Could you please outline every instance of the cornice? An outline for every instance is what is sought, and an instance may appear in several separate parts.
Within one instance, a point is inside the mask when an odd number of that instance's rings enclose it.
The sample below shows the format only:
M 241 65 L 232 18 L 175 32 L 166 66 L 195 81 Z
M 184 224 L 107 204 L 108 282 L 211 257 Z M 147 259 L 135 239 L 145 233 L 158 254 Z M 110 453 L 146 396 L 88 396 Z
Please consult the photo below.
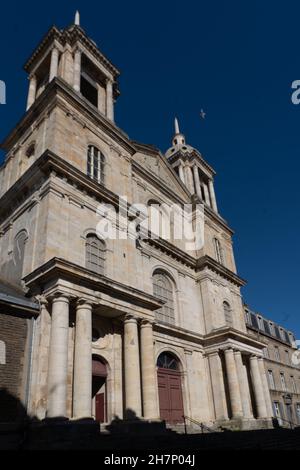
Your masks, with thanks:
M 63 46 L 67 43 L 74 45 L 78 41 L 83 44 L 90 53 L 105 67 L 110 71 L 116 79 L 120 74 L 119 70 L 99 50 L 94 42 L 89 38 L 81 27 L 73 25 L 73 26 L 60 31 L 54 24 L 48 31 L 42 39 L 39 45 L 33 52 L 26 62 L 23 67 L 26 72 L 30 73 L 32 66 L 38 57 L 49 47 L 50 43 L 56 40 Z
M 94 124 L 100 128 L 117 143 L 132 155 L 136 153 L 136 149 L 131 143 L 127 135 L 111 121 L 109 120 L 94 107 L 83 98 L 66 82 L 61 78 L 56 77 L 52 82 L 47 85 L 45 89 L 17 124 L 10 134 L 4 140 L 1 144 L 0 148 L 9 151 L 17 142 L 32 124 L 36 121 L 37 117 L 51 107 L 59 104 L 57 100 L 61 96 L 88 119 L 90 119 Z
M 179 149 L 167 159 L 171 163 L 175 161 L 179 158 L 181 158 L 184 160 L 191 160 L 195 158 L 196 157 L 201 164 L 211 176 L 215 176 L 216 174 L 215 170 L 205 161 L 200 153 L 195 149 L 194 148 L 191 152 L 187 151 L 183 152 Z
M 45 285 L 52 281 L 61 280 L 66 280 L 78 285 L 81 287 L 85 287 L 97 292 L 103 293 L 138 306 L 145 308 L 152 311 L 159 308 L 164 304 L 161 300 L 154 296 L 139 290 L 133 287 L 111 279 L 105 276 L 93 272 L 74 263 L 55 257 L 26 276 L 23 280 L 27 288 L 32 292 L 37 292 L 45 287 Z
M 156 322 L 154 325 L 154 331 L 155 331 L 182 339 L 191 341 L 205 348 L 219 347 L 220 349 L 224 349 L 229 341 L 235 341 L 244 344 L 248 347 L 255 348 L 260 350 L 264 347 L 263 343 L 252 338 L 240 331 L 232 328 L 224 328 L 210 332 L 209 334 L 202 334 L 179 327 L 165 323 Z
M 212 258 L 206 255 L 196 260 L 196 272 L 200 272 L 207 268 L 212 271 L 213 271 L 223 277 L 239 287 L 245 286 L 247 282 L 236 274 L 222 265 Z

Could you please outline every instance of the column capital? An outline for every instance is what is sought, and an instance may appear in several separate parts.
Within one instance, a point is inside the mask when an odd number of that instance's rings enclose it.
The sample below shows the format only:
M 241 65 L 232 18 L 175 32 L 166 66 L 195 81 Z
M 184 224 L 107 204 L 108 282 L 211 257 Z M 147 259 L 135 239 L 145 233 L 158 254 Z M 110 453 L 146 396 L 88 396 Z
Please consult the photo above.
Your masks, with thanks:
M 45 295 L 37 295 L 35 298 L 38 302 L 40 306 L 46 306 L 50 303 L 49 302 Z
M 138 317 L 132 314 L 126 314 L 124 317 L 124 323 L 136 323 L 136 325 L 138 321 Z
M 153 327 L 155 323 L 155 321 L 153 320 L 143 319 L 140 321 L 140 325 L 142 329 L 143 328 L 149 327 L 153 328 Z
M 228 348 L 224 349 L 225 354 L 230 352 L 233 353 L 235 352 L 234 348 L 230 346 L 231 347 L 226 347 Z
M 258 355 L 254 354 L 251 354 L 250 356 L 250 360 L 254 361 L 252 360 L 258 360 Z
M 238 349 L 234 349 L 234 355 L 241 356 L 242 354 L 242 352 Z
M 92 307 L 93 303 L 88 299 L 81 297 L 76 300 L 76 307 L 81 307 L 85 306 L 93 308 Z
M 219 350 L 218 351 L 208 352 L 204 354 L 208 357 L 220 356 L 220 352 Z
M 51 296 L 52 303 L 61 302 L 63 302 L 69 304 L 70 302 L 70 297 L 69 295 L 62 292 L 58 292 Z

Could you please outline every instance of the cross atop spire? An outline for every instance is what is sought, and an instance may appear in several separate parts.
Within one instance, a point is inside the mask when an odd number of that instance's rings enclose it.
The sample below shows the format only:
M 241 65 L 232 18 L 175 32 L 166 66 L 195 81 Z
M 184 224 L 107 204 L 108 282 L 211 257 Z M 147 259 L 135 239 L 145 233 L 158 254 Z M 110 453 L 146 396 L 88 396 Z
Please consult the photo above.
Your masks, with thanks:
M 80 14 L 78 10 L 77 10 L 75 15 L 75 19 L 74 23 L 76 26 L 80 26 Z

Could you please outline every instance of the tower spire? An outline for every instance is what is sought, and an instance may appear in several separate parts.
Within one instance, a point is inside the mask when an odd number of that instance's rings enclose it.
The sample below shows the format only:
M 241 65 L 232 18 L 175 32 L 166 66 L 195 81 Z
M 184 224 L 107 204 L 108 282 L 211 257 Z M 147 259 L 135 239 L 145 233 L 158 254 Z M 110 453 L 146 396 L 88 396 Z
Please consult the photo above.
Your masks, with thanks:
M 74 23 L 76 26 L 80 26 L 80 14 L 78 10 L 77 10 L 75 14 L 75 19 Z
M 176 135 L 180 133 L 179 124 L 177 117 L 175 117 L 175 135 Z
M 176 149 L 178 149 L 184 145 L 185 145 L 185 139 L 184 135 L 180 132 L 179 123 L 177 118 L 176 116 L 174 121 L 175 129 L 175 134 L 173 138 L 173 145 L 174 145 Z

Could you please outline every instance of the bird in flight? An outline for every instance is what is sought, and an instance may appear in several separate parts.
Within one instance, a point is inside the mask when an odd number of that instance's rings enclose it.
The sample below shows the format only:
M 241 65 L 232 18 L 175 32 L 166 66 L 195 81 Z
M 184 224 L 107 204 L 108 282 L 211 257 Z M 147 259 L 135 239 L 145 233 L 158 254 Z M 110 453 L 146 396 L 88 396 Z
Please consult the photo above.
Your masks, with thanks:
M 200 112 L 200 116 L 203 120 L 204 118 L 205 120 L 206 114 L 202 108 Z

